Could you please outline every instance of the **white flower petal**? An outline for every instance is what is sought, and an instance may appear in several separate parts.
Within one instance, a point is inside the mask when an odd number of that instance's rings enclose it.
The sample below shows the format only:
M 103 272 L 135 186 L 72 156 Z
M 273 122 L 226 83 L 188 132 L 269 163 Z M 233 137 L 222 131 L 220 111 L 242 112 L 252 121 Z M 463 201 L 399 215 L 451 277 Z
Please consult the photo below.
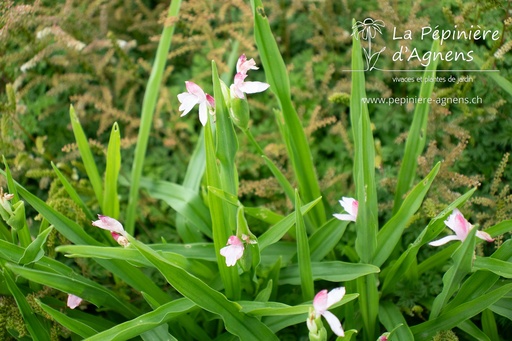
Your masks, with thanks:
M 68 294 L 67 302 L 67 306 L 72 309 L 74 309 L 80 305 L 82 301 L 82 298 L 79 297 L 72 294 Z
M 335 315 L 328 311 L 327 311 L 322 314 L 323 316 L 326 320 L 331 328 L 332 331 L 338 336 L 342 337 L 344 336 L 344 332 L 340 321 Z
M 318 317 L 318 314 L 323 314 L 326 310 L 327 312 L 328 305 L 327 307 L 328 294 L 327 290 L 322 290 L 316 294 L 313 300 L 313 306 L 316 314 Z
M 260 82 L 243 82 L 239 87 L 242 92 L 247 93 L 249 94 L 262 92 L 268 89 L 270 85 L 266 83 Z
M 126 235 L 126 233 L 123 226 L 120 222 L 113 218 L 106 216 L 102 215 L 98 215 L 99 220 L 92 222 L 93 227 L 94 226 L 114 232 L 124 236 Z
M 241 258 L 243 255 L 244 247 L 239 245 L 231 245 L 221 248 L 220 250 L 220 254 L 226 258 L 226 265 L 229 266 L 233 266 L 235 265 L 237 260 Z
M 440 246 L 445 244 L 449 242 L 450 241 L 457 240 L 461 240 L 455 235 L 450 235 L 445 237 L 444 237 L 436 241 L 430 242 L 429 245 L 434 246 Z
M 466 220 L 462 214 L 458 209 L 454 209 L 452 213 L 446 221 L 445 220 L 445 225 L 449 227 L 453 231 L 455 232 L 458 237 L 462 240 L 464 240 L 469 232 L 471 228 L 471 224 Z
M 202 125 L 205 126 L 207 122 L 208 116 L 207 106 L 207 102 L 201 102 L 199 106 L 199 119 Z
M 204 91 L 195 83 L 190 81 L 186 81 L 186 87 L 188 92 L 193 95 L 197 97 L 199 102 L 203 102 L 206 101 L 206 95 Z
M 476 234 L 477 237 L 481 239 L 485 240 L 489 242 L 493 242 L 494 240 L 488 233 L 481 231 L 477 231 Z
M 333 214 L 334 217 L 340 220 L 345 221 L 353 221 L 355 222 L 356 220 L 352 215 L 348 214 Z
M 346 292 L 346 291 L 344 287 L 341 287 L 333 289 L 328 293 L 327 298 L 327 308 L 338 302 L 342 299 Z
M 181 104 L 179 108 L 179 111 L 183 111 L 182 115 L 180 116 L 184 116 L 190 112 L 195 105 L 199 102 L 197 97 L 191 94 L 187 93 L 182 93 L 178 95 L 178 100 L 179 100 Z

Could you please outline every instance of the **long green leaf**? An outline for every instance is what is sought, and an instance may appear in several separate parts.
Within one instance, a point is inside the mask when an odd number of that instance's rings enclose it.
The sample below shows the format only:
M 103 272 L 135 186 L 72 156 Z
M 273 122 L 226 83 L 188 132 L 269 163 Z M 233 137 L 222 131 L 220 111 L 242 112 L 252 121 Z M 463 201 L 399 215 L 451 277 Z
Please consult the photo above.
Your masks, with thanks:
M 302 296 L 304 301 L 311 300 L 315 296 L 310 254 L 308 238 L 303 218 L 300 212 L 301 201 L 297 189 L 295 192 L 295 203 L 296 207 L 295 214 L 297 251 L 297 260 L 299 268 L 299 272 L 301 283 Z
M 47 205 L 41 200 L 29 192 L 17 183 L 17 188 L 22 197 L 37 211 L 47 220 L 65 237 L 75 244 L 97 245 L 96 246 L 102 245 L 86 233 L 82 227 L 53 209 Z M 124 262 L 118 261 L 107 261 L 98 259 L 97 262 L 103 267 L 120 277 L 128 284 L 137 290 L 146 292 L 163 304 L 171 298 L 165 293 L 152 281 L 138 269 Z
M 50 341 L 49 326 L 45 326 L 41 320 L 35 314 L 32 310 L 24 295 L 18 287 L 15 282 L 9 270 L 4 267 L 3 270 L 3 277 L 6 283 L 18 306 L 20 312 L 25 322 L 25 325 L 28 331 L 34 340 L 39 341 Z
M 453 265 L 448 269 L 443 277 L 443 288 L 440 294 L 435 299 L 431 308 L 430 319 L 436 318 L 450 298 L 460 285 L 463 279 L 471 270 L 472 263 L 476 242 L 475 237 L 476 229 L 471 229 L 464 241 L 454 254 L 452 258 L 453 260 Z
M 191 190 L 199 194 L 199 187 L 205 170 L 206 162 L 204 143 L 204 128 L 202 128 L 196 145 L 189 161 L 182 186 Z M 176 220 L 176 227 L 178 234 L 185 243 L 202 242 L 204 239 L 200 231 L 190 222 L 191 218 L 186 217 L 181 213 L 179 211 Z
M 230 205 L 213 193 L 208 191 L 208 203 L 212 222 L 213 240 L 221 279 L 226 291 L 226 296 L 231 299 L 239 299 L 241 294 L 240 279 L 238 275 L 237 267 L 227 267 L 224 257 L 220 253 L 220 249 L 226 245 L 229 237 L 235 233 L 236 225 L 236 208 Z M 226 179 L 229 175 L 234 176 L 235 171 L 232 154 L 234 150 L 230 147 L 226 145 L 226 141 L 222 139 L 216 139 L 222 146 L 215 146 L 213 134 L 214 127 L 212 119 L 208 119 L 205 130 L 206 172 L 207 185 L 224 191 L 236 196 L 237 188 L 233 183 L 235 179 Z M 220 121 L 217 134 L 229 134 L 234 133 L 234 129 L 228 119 L 228 114 L 217 73 L 216 64 L 212 64 L 212 77 L 214 85 L 214 95 L 216 99 L 216 115 Z M 233 136 L 225 138 L 232 141 Z M 222 160 L 218 160 L 219 156 Z
M 484 294 L 493 287 L 494 284 L 500 279 L 500 275 L 495 273 L 491 273 L 486 269 L 479 270 L 473 269 L 477 271 L 466 280 L 465 280 L 457 294 L 444 308 L 442 312 L 446 312 L 462 304 L 478 297 Z M 489 259 L 494 260 L 499 260 L 503 261 L 508 260 L 512 257 L 512 240 L 507 240 L 504 244 L 493 253 Z
M 87 138 L 83 130 L 79 120 L 76 114 L 73 106 L 71 104 L 69 113 L 72 127 L 75 138 L 82 160 L 84 166 L 88 177 L 95 194 L 97 200 L 100 206 L 103 207 L 103 191 L 101 179 L 98 169 L 90 148 L 88 142 Z
M 470 198 L 477 188 L 473 188 L 458 198 L 448 206 L 434 218 L 429 223 L 416 239 L 391 267 L 385 277 L 382 289 L 382 296 L 385 296 L 393 286 L 405 276 L 414 276 L 416 269 L 413 265 L 416 265 L 416 257 L 421 246 L 432 240 L 445 229 L 444 221 L 446 218 L 453 210 L 455 208 L 461 205 Z
M 131 248 L 107 247 L 88 246 L 80 245 L 67 245 L 57 247 L 55 251 L 67 253 L 67 257 L 95 258 L 104 259 L 112 259 L 123 260 L 137 266 L 152 267 L 152 263 L 148 262 L 145 258 L 141 256 L 139 252 Z M 210 280 L 215 277 L 216 273 L 208 266 L 196 259 L 172 252 L 166 252 L 164 251 L 159 254 L 163 257 L 176 266 L 181 268 L 187 271 L 193 275 L 206 280 Z
M 451 329 L 460 323 L 478 314 L 497 301 L 511 290 L 512 290 L 512 284 L 505 284 L 494 290 L 466 303 L 462 304 L 455 308 L 447 312 L 442 314 L 435 318 L 410 328 L 415 337 L 415 340 L 430 340 L 438 331 Z
M 511 82 L 499 74 L 499 72 L 485 72 L 484 74 L 491 79 L 511 96 L 512 96 L 512 82 Z M 474 61 L 481 69 L 484 63 L 478 56 L 474 56 Z
M 417 163 L 417 159 L 423 151 L 426 140 L 428 114 L 430 109 L 430 102 L 428 101 L 432 94 L 435 83 L 427 81 L 435 77 L 437 67 L 438 59 L 434 59 L 426 68 L 424 73 L 418 98 L 424 99 L 421 103 L 416 104 L 413 118 L 406 142 L 404 154 L 399 173 L 394 202 L 393 213 L 397 212 L 402 204 L 403 200 L 403 196 L 407 193 L 413 182 L 416 174 Z M 434 40 L 432 45 L 431 52 L 433 55 L 439 51 L 439 40 Z
M 473 337 L 474 338 L 479 341 L 486 341 L 499 340 L 499 336 L 498 338 L 491 339 L 481 330 L 470 320 L 466 320 L 457 325 L 457 327 Z
M 51 162 L 52 167 L 71 199 L 81 208 L 86 215 L 88 219 L 93 220 L 95 219 L 94 215 L 93 215 L 88 207 L 80 197 L 74 188 L 71 184 L 53 162 Z
M 295 306 L 291 306 L 278 302 L 268 302 L 246 301 L 239 301 L 238 303 L 242 306 L 241 311 L 250 315 L 257 316 L 275 316 L 286 315 L 286 316 L 309 313 L 309 309 L 312 305 L 311 299 L 304 304 Z M 360 295 L 356 294 L 346 294 L 342 299 L 342 300 L 331 306 L 330 309 L 336 308 L 356 299 Z
M 99 307 L 108 307 L 122 315 L 129 318 L 133 318 L 138 315 L 139 311 L 133 306 L 109 290 L 97 283 L 83 278 L 70 278 L 62 275 L 39 270 L 31 269 L 27 267 L 23 267 L 12 264 L 5 264 L 14 274 L 25 278 L 33 282 L 42 284 L 59 290 L 64 292 L 73 294 L 94 304 Z
M 4 175 L 7 181 L 8 188 L 10 193 L 14 195 L 13 199 L 11 199 L 11 205 L 18 203 L 20 199 L 18 193 L 17 189 L 5 156 L 2 155 L 3 162 L 5 167 L 5 172 L 0 170 L 0 173 Z M 11 229 L 13 235 L 17 235 L 21 245 L 26 248 L 31 242 L 31 237 L 30 232 L 27 225 L 25 217 L 20 217 L 25 219 L 23 223 L 24 226 L 20 229 L 17 230 Z M 12 236 L 8 239 L 12 239 Z
M 128 233 L 133 235 L 137 210 L 139 191 L 139 185 L 143 167 L 149 136 L 162 78 L 164 71 L 168 52 L 170 48 L 173 34 L 176 24 L 172 23 L 164 27 L 158 46 L 155 58 L 144 96 L 142 107 L 141 122 L 135 151 L 135 155 L 132 167 L 129 198 L 128 206 L 126 210 L 126 214 L 125 229 Z M 171 2 L 167 15 L 167 18 L 177 17 L 181 4 L 181 0 L 175 0 Z
M 350 117 L 354 142 L 354 160 L 353 171 L 356 190 L 356 198 L 358 202 L 358 211 L 356 223 L 357 236 L 355 243 L 355 249 L 362 263 L 372 263 L 377 246 L 378 217 L 377 194 L 375 180 L 375 148 L 367 104 L 363 101 L 366 97 L 364 70 L 360 42 L 358 33 L 354 28 L 352 43 L 352 78 L 350 108 Z M 377 321 L 379 301 L 375 275 L 357 278 L 357 287 L 360 294 L 359 302 L 364 328 L 364 340 L 373 340 L 377 338 L 378 331 L 376 327 Z M 355 20 L 353 20 L 353 26 L 355 26 Z
M 254 17 L 254 35 L 267 80 L 270 85 L 270 89 L 277 97 L 284 118 L 285 126 L 288 131 L 287 146 L 299 187 L 300 194 L 305 202 L 310 202 L 321 196 L 320 189 L 314 166 L 312 161 L 312 157 L 307 139 L 303 128 L 291 100 L 290 87 L 289 79 L 284 61 L 281 55 L 277 44 L 272 34 L 269 22 L 265 14 L 261 0 L 251 0 L 251 4 Z M 321 226 L 325 220 L 325 209 L 322 201 L 318 206 L 313 209 L 311 215 L 315 227 Z
M 318 261 L 322 260 L 325 256 L 331 252 L 341 239 L 348 225 L 348 221 L 342 221 L 338 219 L 334 218 L 329 220 L 311 235 L 309 239 L 311 258 L 312 261 Z
M 258 238 L 259 245 L 261 250 L 262 250 L 274 243 L 278 242 L 295 223 L 295 213 L 291 213 L 276 224 L 272 226 L 263 234 Z M 317 198 L 317 199 L 301 207 L 300 211 L 303 216 L 305 214 L 321 201 L 321 198 Z
M 121 159 L 120 142 L 121 138 L 119 128 L 117 122 L 113 126 L 111 132 L 107 152 L 105 178 L 104 189 L 103 210 L 103 214 L 118 219 L 119 217 L 119 198 L 117 193 L 118 177 L 121 165 Z
M 312 262 L 312 276 L 314 280 L 323 280 L 333 282 L 343 282 L 352 280 L 364 276 L 377 273 L 380 271 L 378 267 L 368 264 L 350 263 L 338 261 L 325 261 L 323 262 Z M 291 264 L 280 270 L 281 272 L 279 282 L 280 285 L 286 284 L 299 285 L 300 283 L 299 264 Z
M 377 238 L 378 247 L 375 254 L 373 263 L 380 267 L 391 254 L 399 241 L 404 229 L 409 221 L 420 207 L 424 198 L 428 191 L 440 168 L 441 163 L 437 163 L 427 177 L 418 183 L 407 196 L 397 213 L 386 223 L 378 233 Z
M 127 340 L 135 337 L 158 326 L 168 322 L 186 313 L 195 307 L 194 303 L 187 299 L 181 298 L 165 304 L 148 313 L 143 314 L 132 320 L 116 325 L 116 326 L 85 339 L 89 341 L 118 340 Z
M 496 259 L 484 257 L 477 257 L 473 264 L 473 270 L 486 270 L 505 278 L 512 279 L 512 262 L 504 261 Z
M 414 339 L 413 335 L 409 328 L 405 319 L 400 310 L 396 305 L 389 301 L 384 301 L 386 302 L 381 302 L 379 309 L 379 319 L 383 326 L 389 331 L 396 329 L 393 336 L 388 339 L 391 341 L 413 341 Z
M 246 315 L 240 312 L 240 305 L 230 301 L 221 293 L 213 289 L 197 278 L 180 268 L 175 266 L 147 246 L 129 236 L 130 243 L 139 250 L 143 256 L 155 265 L 155 266 L 175 289 L 183 295 L 202 308 L 218 315 L 223 319 L 226 329 L 230 332 L 244 340 L 279 340 L 265 325 L 255 318 Z
M 375 150 L 371 128 L 367 104 L 363 100 L 366 96 L 364 71 L 364 66 L 362 58 L 361 47 L 357 32 L 354 32 L 352 42 L 352 79 L 350 109 L 350 118 L 354 141 L 354 169 L 353 171 L 356 190 L 356 198 L 359 204 L 356 225 L 357 236 L 356 241 L 356 250 L 360 258 L 363 263 L 370 263 L 374 254 L 377 244 L 377 235 L 378 227 L 377 216 L 378 212 L 377 205 L 377 197 L 375 181 Z
M 93 328 L 86 323 L 72 318 L 53 308 L 43 303 L 38 300 L 37 302 L 44 311 L 55 321 L 72 332 L 84 338 L 92 336 L 99 332 Z
M 208 209 L 197 192 L 193 190 L 177 184 L 161 180 L 153 180 L 146 178 L 142 178 L 140 182 L 141 187 L 145 188 L 151 197 L 165 201 L 170 206 L 181 215 L 186 218 L 189 223 L 193 225 L 193 229 L 197 232 L 197 236 L 201 233 L 211 238 L 212 237 L 210 213 Z
M 24 265 L 36 262 L 40 260 L 44 255 L 44 246 L 46 245 L 46 241 L 49 234 L 53 229 L 52 227 L 48 227 L 43 231 L 38 234 L 38 235 L 26 249 L 22 257 L 19 262 L 20 264 Z

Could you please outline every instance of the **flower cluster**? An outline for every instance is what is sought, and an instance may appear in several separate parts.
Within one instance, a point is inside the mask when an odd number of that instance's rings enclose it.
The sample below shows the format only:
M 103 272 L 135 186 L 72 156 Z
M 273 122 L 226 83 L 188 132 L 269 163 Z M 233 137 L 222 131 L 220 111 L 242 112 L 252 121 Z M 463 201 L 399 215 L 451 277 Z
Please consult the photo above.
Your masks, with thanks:
M 438 246 L 443 245 L 452 240 L 457 240 L 464 241 L 473 227 L 473 225 L 469 223 L 458 209 L 454 209 L 452 213 L 449 217 L 444 223 L 448 227 L 455 232 L 455 235 L 450 235 L 429 243 L 429 245 L 434 246 Z M 491 242 L 495 240 L 487 233 L 482 231 L 477 231 L 476 236 L 481 239 Z
M 184 116 L 188 114 L 197 103 L 199 106 L 199 119 L 202 125 L 205 126 L 208 118 L 208 110 L 213 116 L 215 108 L 215 101 L 213 97 L 205 92 L 196 84 L 190 81 L 185 81 L 187 92 L 181 93 L 177 96 L 180 103 L 179 111 L 184 111 L 180 116 Z M 250 70 L 257 70 L 256 64 L 253 58 L 248 61 L 244 53 L 239 58 L 236 66 L 237 72 L 234 78 L 234 82 L 230 87 L 231 97 L 241 99 L 245 99 L 245 93 L 250 94 L 265 91 L 271 85 L 261 82 L 246 82 L 247 72 Z

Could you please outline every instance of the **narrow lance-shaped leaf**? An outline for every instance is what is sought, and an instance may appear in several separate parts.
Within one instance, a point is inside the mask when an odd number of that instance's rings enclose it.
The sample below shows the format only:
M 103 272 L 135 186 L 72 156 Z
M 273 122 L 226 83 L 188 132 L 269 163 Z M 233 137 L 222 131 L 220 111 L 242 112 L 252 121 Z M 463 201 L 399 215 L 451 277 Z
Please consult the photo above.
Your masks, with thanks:
M 226 290 L 226 296 L 231 299 L 238 299 L 240 296 L 240 280 L 238 274 L 236 265 L 233 267 L 227 267 L 225 258 L 220 253 L 220 249 L 225 246 L 230 236 L 234 233 L 236 226 L 236 208 L 230 205 L 217 196 L 213 192 L 208 192 L 208 200 L 212 223 L 213 238 L 216 256 L 219 268 L 219 273 Z M 219 161 L 224 165 L 219 165 L 217 157 L 220 149 L 229 148 L 228 146 L 217 146 L 217 154 L 215 151 L 215 147 L 213 135 L 213 127 L 212 119 L 208 118 L 205 131 L 206 171 L 207 185 L 213 187 L 218 188 L 235 196 L 236 190 L 230 181 L 234 181 L 234 179 L 226 179 L 222 180 L 220 168 L 223 167 L 224 171 L 223 176 L 234 173 L 234 164 L 227 160 L 231 157 L 227 150 L 220 151 L 220 156 L 224 159 Z M 213 64 L 212 68 L 214 73 L 211 78 L 214 80 L 214 94 L 216 106 L 216 115 L 220 115 L 221 124 L 224 129 L 228 130 L 234 128 L 229 128 L 227 120 L 227 113 L 215 65 Z M 217 131 L 217 134 L 225 133 L 225 135 L 230 133 Z M 230 186 L 226 189 L 224 186 Z M 222 144 L 226 143 L 221 140 Z M 232 212 L 231 216 L 228 212 Z
M 354 141 L 354 179 L 358 204 L 358 210 L 356 226 L 357 235 L 355 245 L 356 251 L 362 263 L 371 263 L 377 246 L 378 217 L 377 196 L 375 181 L 375 148 L 367 104 L 363 100 L 366 96 L 365 86 L 364 67 L 361 50 L 361 46 L 357 30 L 354 29 L 352 43 L 353 47 L 352 54 L 352 79 L 350 109 L 350 117 Z M 357 279 L 357 288 L 360 295 L 359 304 L 364 326 L 364 340 L 373 340 L 377 338 L 378 331 L 376 327 L 378 314 L 379 298 L 377 290 L 377 279 L 375 275 L 369 275 Z M 356 21 L 353 20 L 353 27 Z
M 398 243 L 406 225 L 422 204 L 423 200 L 436 176 L 440 168 L 441 163 L 437 163 L 428 176 L 417 184 L 408 195 L 399 210 L 382 228 L 378 233 L 377 237 L 378 245 L 374 259 L 374 264 L 380 266 L 384 263 Z
M 300 212 L 301 201 L 297 190 L 295 190 L 295 203 L 296 207 L 295 214 L 297 246 L 297 260 L 301 282 L 302 296 L 304 301 L 311 300 L 315 295 L 310 255 L 308 238 L 303 218 Z
M 50 341 L 49 328 L 45 326 L 31 308 L 24 295 L 18 287 L 15 282 L 11 273 L 7 268 L 3 268 L 3 277 L 6 283 L 18 306 L 20 312 L 25 322 L 25 326 L 32 337 L 34 341 Z
M 113 126 L 111 131 L 107 154 L 104 190 L 105 190 L 103 206 L 103 214 L 111 217 L 117 219 L 119 218 L 119 200 L 117 192 L 118 181 L 118 177 L 121 165 L 121 161 L 120 140 L 121 140 L 119 128 L 116 121 Z
M 135 239 L 129 236 L 130 243 L 139 250 L 139 252 L 153 264 L 173 287 L 184 296 L 202 308 L 216 314 L 223 319 L 226 329 L 243 340 L 252 340 L 256 341 L 263 340 L 277 340 L 277 337 L 261 322 L 257 319 L 246 315 L 240 312 L 240 305 L 230 301 L 222 294 L 182 269 L 173 265 L 147 246 Z
M 425 69 L 418 98 L 424 99 L 421 103 L 416 104 L 413 118 L 406 142 L 404 154 L 399 173 L 394 202 L 393 213 L 397 212 L 403 201 L 403 197 L 413 183 L 416 173 L 417 163 L 417 159 L 421 154 L 424 148 L 426 139 L 428 113 L 430 109 L 430 104 L 428 100 L 432 94 L 435 83 L 427 81 L 435 77 L 438 59 L 434 59 Z M 434 40 L 432 45 L 431 52 L 433 56 L 439 49 L 439 40 Z
M 53 162 L 51 162 L 52 167 L 54 170 L 69 196 L 84 212 L 86 214 L 87 218 L 91 220 L 95 219 L 95 218 L 88 207 L 80 197 L 74 188 L 71 184 Z
M 292 161 L 293 167 L 299 186 L 299 190 L 306 202 L 309 202 L 321 196 L 320 189 L 309 146 L 305 133 L 291 100 L 289 79 L 287 73 L 286 67 L 270 28 L 261 0 L 251 0 L 251 4 L 254 17 L 254 33 L 255 39 L 268 83 L 272 92 L 276 94 L 283 116 L 287 133 L 285 139 L 290 143 L 286 143 L 289 155 Z M 311 212 L 311 216 L 315 227 L 320 226 L 325 222 L 325 208 L 321 201 Z
M 86 323 L 72 318 L 61 312 L 37 300 L 37 302 L 44 311 L 51 316 L 52 319 L 57 322 L 64 327 L 83 338 L 86 338 L 94 335 L 99 332 L 93 328 Z
M 41 200 L 32 194 L 20 185 L 16 183 L 17 189 L 22 197 L 63 235 L 75 244 L 98 245 L 102 245 L 84 231 L 82 227 L 53 209 Z M 166 302 L 170 299 L 168 295 L 161 290 L 154 282 L 148 280 L 147 276 L 143 274 L 140 270 L 124 262 L 118 261 L 107 261 L 98 259 L 97 262 L 105 268 L 121 278 L 130 285 L 138 290 L 147 292 L 160 302 Z M 4 172 L 0 171 L 0 174 Z
M 142 108 L 141 120 L 131 175 L 130 189 L 128 206 L 126 212 L 125 230 L 130 234 L 133 235 L 138 202 L 139 188 L 139 184 L 142 172 L 153 117 L 159 92 L 161 82 L 164 71 L 168 53 L 176 24 L 172 23 L 164 27 L 158 46 L 152 70 L 149 78 L 144 96 Z M 173 0 L 170 5 L 167 18 L 177 17 L 181 4 L 181 0 Z
M 453 264 L 447 271 L 443 277 L 443 290 L 436 298 L 433 303 L 429 320 L 437 317 L 445 305 L 459 286 L 465 276 L 471 271 L 472 261 L 475 250 L 475 242 L 476 244 L 475 235 L 477 229 L 473 228 L 469 232 L 466 238 L 454 254 L 452 258 L 453 260 Z
M 490 306 L 512 290 L 512 284 L 511 283 L 497 287 L 498 288 L 476 298 L 434 318 L 415 326 L 411 327 L 415 340 L 430 340 L 438 331 L 451 329 L 460 323 L 478 314 Z
M 16 213 L 5 222 L 9 225 L 18 225 L 22 228 L 15 229 L 11 227 L 11 233 L 12 235 L 10 239 L 17 236 L 22 246 L 27 247 L 31 242 L 31 237 L 26 220 L 24 212 L 24 207 L 19 207 L 17 212 L 13 212 Z M 15 210 L 14 204 L 20 205 L 24 205 L 23 202 L 18 204 L 19 200 L 20 200 L 17 189 L 5 156 L 2 155 L 3 162 L 5 167 L 5 172 L 0 171 L 6 178 L 8 187 L 10 194 L 13 194 L 14 196 L 11 200 L 11 204 Z
M 76 114 L 74 107 L 71 104 L 69 113 L 73 131 L 78 148 L 88 177 L 95 194 L 97 200 L 100 206 L 103 207 L 103 191 L 101 179 L 97 166 L 90 148 L 88 142 L 87 138 L 83 130 L 79 120 Z
M 354 31 L 352 42 L 352 79 L 350 109 L 350 117 L 354 141 L 354 179 L 356 190 L 356 198 L 358 201 L 358 211 L 356 223 L 357 238 L 356 241 L 356 250 L 362 262 L 369 264 L 377 246 L 377 232 L 378 228 L 377 217 L 378 213 L 377 202 L 377 196 L 375 182 L 375 169 L 374 165 L 375 153 L 373 138 L 367 105 L 363 100 L 366 96 L 365 86 L 364 67 L 361 51 L 361 45 L 356 31 Z
M 444 220 L 453 209 L 461 205 L 470 198 L 476 189 L 475 187 L 458 198 L 448 206 L 434 218 L 429 223 L 416 239 L 391 267 L 385 278 L 382 290 L 382 296 L 386 295 L 393 286 L 405 276 L 418 270 L 413 266 L 416 262 L 416 256 L 421 246 L 422 246 L 437 236 L 445 227 Z

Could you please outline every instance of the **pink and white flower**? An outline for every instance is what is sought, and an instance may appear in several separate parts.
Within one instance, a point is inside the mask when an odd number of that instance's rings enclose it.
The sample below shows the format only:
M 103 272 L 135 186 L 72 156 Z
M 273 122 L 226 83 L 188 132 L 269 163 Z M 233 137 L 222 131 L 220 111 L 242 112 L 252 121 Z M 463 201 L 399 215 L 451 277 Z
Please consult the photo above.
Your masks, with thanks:
M 338 302 L 342 299 L 346 292 L 344 287 L 340 287 L 334 289 L 329 292 L 327 290 L 323 290 L 317 293 L 313 301 L 314 312 L 313 313 L 314 316 L 310 316 L 310 319 L 315 319 L 322 315 L 325 318 L 332 330 L 337 336 L 344 337 L 344 332 L 341 323 L 335 315 L 328 311 L 329 307 Z
M 226 258 L 226 266 L 234 266 L 239 259 L 243 256 L 244 248 L 243 242 L 237 236 L 233 235 L 228 238 L 227 245 L 220 250 L 220 254 Z
M 110 231 L 113 238 L 120 246 L 126 247 L 130 245 L 123 226 L 120 222 L 113 218 L 106 216 L 98 214 L 99 220 L 92 222 L 92 225 L 106 230 Z
M 455 235 L 450 235 L 442 238 L 436 241 L 430 242 L 429 245 L 434 246 L 438 246 L 443 245 L 450 241 L 457 240 L 464 241 L 473 227 L 473 225 L 466 220 L 463 215 L 458 209 L 454 209 L 452 213 L 444 223 L 448 227 L 455 232 Z M 476 236 L 481 239 L 491 242 L 495 240 L 487 233 L 482 231 L 477 231 Z
M 125 237 L 126 233 L 123 226 L 120 222 L 113 218 L 106 216 L 98 214 L 98 216 L 99 220 L 95 221 L 92 222 L 92 225 L 109 231 L 112 233 L 116 233 Z
M 205 126 L 207 122 L 208 116 L 208 111 L 213 111 L 215 107 L 215 103 L 214 98 L 210 95 L 206 93 L 196 84 L 190 81 L 185 81 L 187 92 L 181 93 L 177 96 L 180 103 L 179 111 L 183 111 L 180 117 L 182 117 L 188 114 L 196 104 L 199 104 L 199 119 L 202 125 Z
M 239 58 L 236 65 L 237 73 L 240 73 L 245 75 L 250 70 L 258 70 L 259 68 L 257 67 L 255 62 L 253 58 L 249 59 L 248 61 L 244 53 Z
M 244 93 L 250 94 L 262 92 L 269 88 L 270 85 L 266 83 L 257 81 L 253 82 L 245 82 L 245 78 L 248 76 L 247 73 L 250 70 L 257 70 L 256 64 L 253 58 L 248 61 L 244 53 L 239 58 L 237 62 L 237 72 L 234 78 L 234 83 L 230 87 L 231 95 L 236 98 L 245 99 Z
M 342 200 L 339 200 L 340 205 L 342 206 L 347 213 L 348 214 L 333 214 L 334 217 L 340 220 L 347 221 L 353 221 L 355 222 L 357 217 L 358 211 L 358 201 L 353 198 L 346 197 L 342 197 Z
M 72 294 L 68 294 L 67 302 L 67 306 L 72 309 L 74 309 L 80 305 L 82 301 L 82 298 L 79 297 Z

